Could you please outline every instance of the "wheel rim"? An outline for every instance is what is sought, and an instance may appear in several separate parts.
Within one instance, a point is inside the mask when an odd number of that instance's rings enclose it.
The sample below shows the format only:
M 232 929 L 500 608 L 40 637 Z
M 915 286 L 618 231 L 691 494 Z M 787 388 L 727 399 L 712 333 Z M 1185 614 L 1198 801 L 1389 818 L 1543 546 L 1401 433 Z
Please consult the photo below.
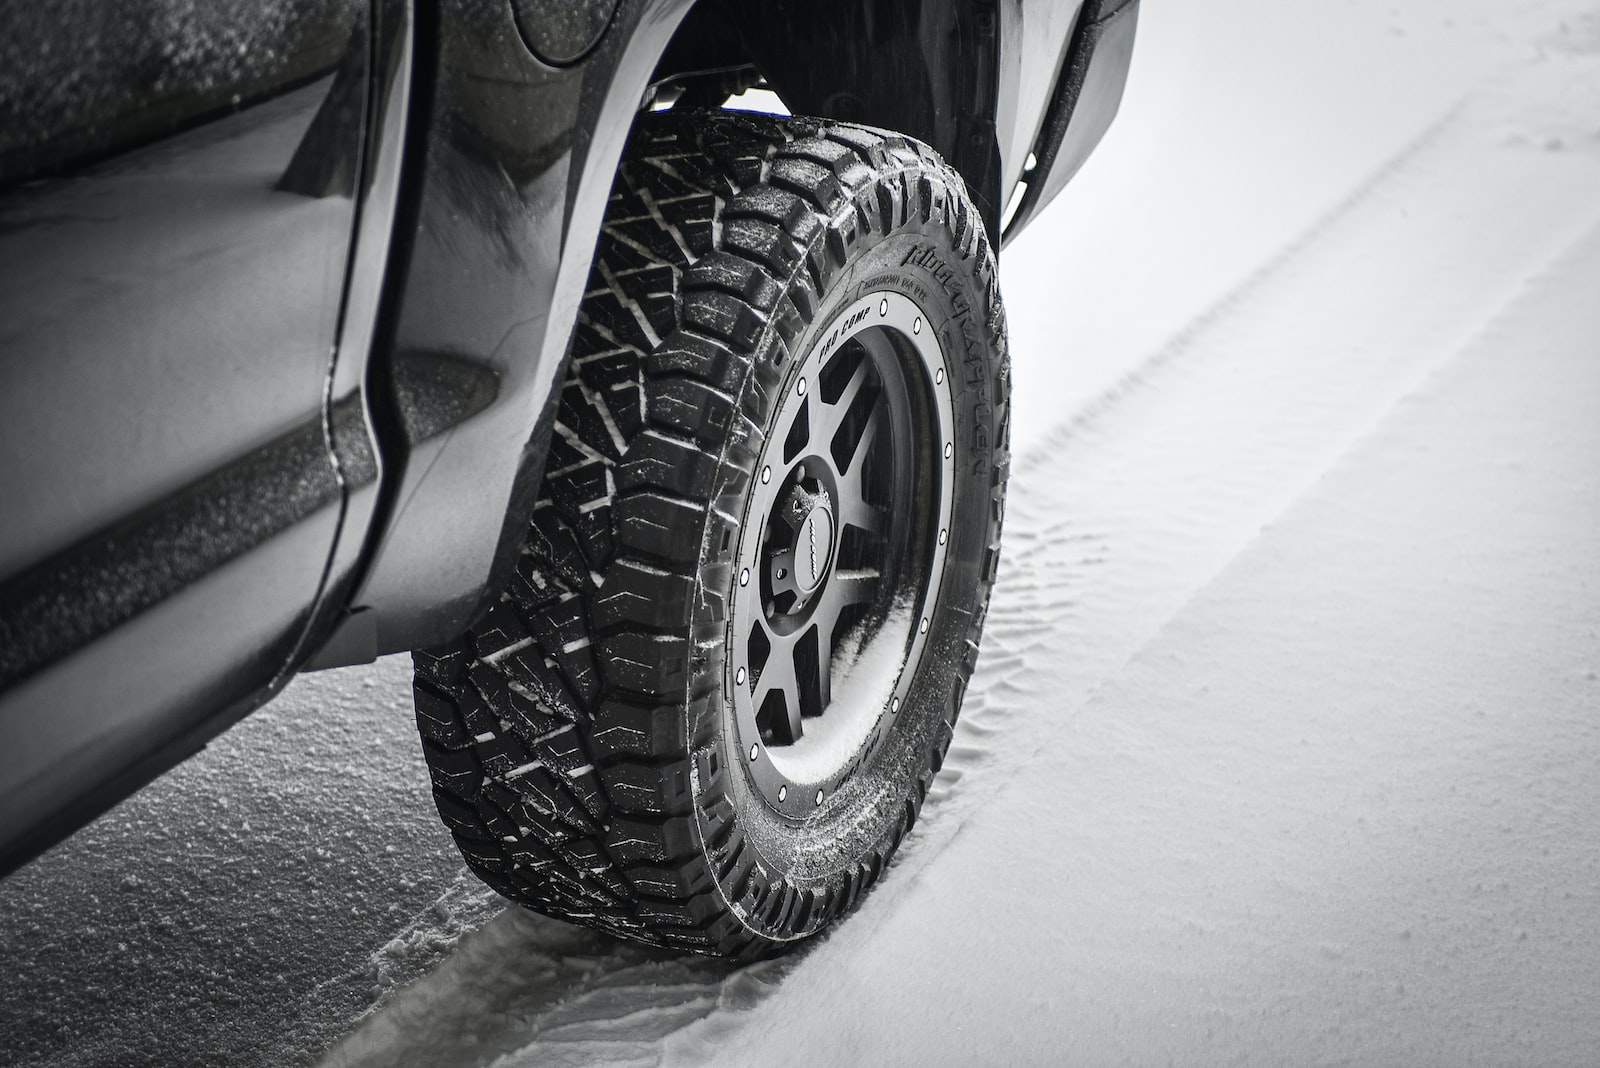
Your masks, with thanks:
M 941 347 L 922 310 L 902 293 L 869 292 L 843 309 L 816 336 L 819 340 L 789 373 L 771 434 L 762 452 L 741 527 L 725 656 L 736 749 L 758 791 L 776 811 L 798 818 L 813 814 L 889 739 L 903 710 L 927 641 L 945 572 L 954 474 L 953 417 L 948 376 Z

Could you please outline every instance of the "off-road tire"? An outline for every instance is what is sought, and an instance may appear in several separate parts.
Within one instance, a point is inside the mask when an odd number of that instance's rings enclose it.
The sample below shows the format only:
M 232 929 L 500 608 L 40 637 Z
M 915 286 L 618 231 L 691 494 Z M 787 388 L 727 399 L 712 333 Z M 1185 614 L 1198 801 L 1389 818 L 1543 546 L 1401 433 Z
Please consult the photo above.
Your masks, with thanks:
M 814 934 L 851 908 L 883 871 L 914 820 L 945 753 L 972 668 L 998 558 L 1007 453 L 1008 374 L 1005 328 L 991 243 L 958 175 L 929 148 L 904 136 L 842 123 L 712 111 L 669 111 L 640 117 L 615 183 L 578 325 L 543 486 L 515 574 L 491 611 L 454 644 L 415 654 L 417 718 L 439 810 L 470 867 L 497 891 L 528 908 L 632 939 L 718 955 L 760 957 Z M 756 789 L 730 723 L 729 604 L 737 580 L 732 550 L 776 408 L 817 329 L 869 285 L 900 286 L 926 310 L 948 366 L 937 371 L 952 420 L 949 546 L 905 705 L 884 728 L 884 740 L 804 816 L 782 813 Z

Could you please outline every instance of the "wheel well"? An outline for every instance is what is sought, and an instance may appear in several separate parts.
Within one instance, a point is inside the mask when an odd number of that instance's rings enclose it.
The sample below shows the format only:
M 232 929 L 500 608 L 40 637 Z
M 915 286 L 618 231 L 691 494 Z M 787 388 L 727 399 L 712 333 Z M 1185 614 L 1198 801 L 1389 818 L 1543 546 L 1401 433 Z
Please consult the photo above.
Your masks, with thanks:
M 771 89 L 791 112 L 875 125 L 916 137 L 938 150 L 962 175 L 991 235 L 999 234 L 1001 169 L 995 119 L 998 90 L 998 17 L 995 0 L 700 0 L 684 19 L 651 77 L 657 101 L 716 107 L 733 94 L 760 83 Z

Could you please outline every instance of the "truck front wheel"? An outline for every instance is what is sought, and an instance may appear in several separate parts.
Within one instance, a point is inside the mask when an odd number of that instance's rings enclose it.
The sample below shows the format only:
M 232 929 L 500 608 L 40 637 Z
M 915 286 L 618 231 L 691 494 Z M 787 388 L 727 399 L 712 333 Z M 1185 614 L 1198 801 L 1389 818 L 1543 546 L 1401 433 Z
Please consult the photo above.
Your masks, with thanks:
M 440 810 L 470 866 L 501 893 L 530 908 L 641 941 L 730 956 L 763 956 L 822 930 L 879 877 L 914 820 L 946 750 L 975 654 L 998 556 L 1006 464 L 1008 370 L 994 256 L 960 178 L 927 147 L 902 136 L 839 123 L 711 111 L 669 111 L 641 117 L 618 175 L 582 309 L 541 494 L 514 577 L 488 615 L 451 647 L 416 654 L 417 716 Z

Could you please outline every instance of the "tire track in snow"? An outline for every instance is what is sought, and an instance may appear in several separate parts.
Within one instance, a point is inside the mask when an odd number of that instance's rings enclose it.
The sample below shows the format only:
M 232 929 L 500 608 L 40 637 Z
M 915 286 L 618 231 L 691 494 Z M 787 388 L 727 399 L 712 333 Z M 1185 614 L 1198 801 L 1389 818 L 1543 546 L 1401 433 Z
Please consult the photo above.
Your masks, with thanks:
M 1561 158 L 1539 151 L 1505 151 L 1489 176 L 1462 165 L 1481 156 L 1482 114 L 1497 98 L 1482 95 L 1448 114 L 1309 231 L 1098 400 L 1065 422 L 1019 461 L 1009 495 L 1002 568 L 977 669 L 943 774 L 929 797 L 919 831 L 902 849 L 902 866 L 931 861 L 968 812 L 1009 777 L 973 775 L 997 759 L 1029 760 L 1028 747 L 1012 739 L 1018 730 L 1064 730 L 1101 678 L 1107 678 L 1269 523 L 1442 363 L 1460 354 L 1541 273 L 1600 224 L 1600 210 L 1587 191 L 1600 186 L 1600 158 Z M 1527 197 L 1529 187 L 1552 195 Z
M 1480 95 L 1447 116 L 1224 300 L 1018 462 L 1011 488 L 1004 556 L 981 657 L 945 767 L 889 878 L 871 893 L 860 912 L 887 909 L 914 888 L 979 805 L 1008 782 L 998 767 L 1031 761 L 1028 732 L 1069 730 L 1085 699 L 1266 526 L 1436 368 L 1461 352 L 1536 275 L 1600 223 L 1590 190 L 1600 187 L 1600 156 L 1483 146 L 1492 98 Z M 700 1055 L 808 960 L 850 952 L 852 927 L 871 923 L 863 914 L 788 959 L 744 968 L 630 947 L 517 912 L 508 912 L 467 937 L 437 973 L 402 993 L 329 1057 L 328 1064 L 406 1063 L 475 1063 L 505 1052 L 501 1063 L 658 1063 L 661 1039 L 690 1026 Z

